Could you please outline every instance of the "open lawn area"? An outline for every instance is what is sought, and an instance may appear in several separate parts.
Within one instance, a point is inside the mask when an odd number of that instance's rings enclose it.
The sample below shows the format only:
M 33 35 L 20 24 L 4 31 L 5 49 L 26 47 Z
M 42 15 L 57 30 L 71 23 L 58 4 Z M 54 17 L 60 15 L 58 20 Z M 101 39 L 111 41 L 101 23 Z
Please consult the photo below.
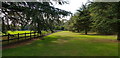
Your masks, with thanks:
M 3 56 L 118 56 L 118 43 L 116 39 L 116 36 L 114 35 L 83 35 L 79 33 L 75 33 L 67 31 L 63 31 L 55 33 L 54 33 L 50 35 L 44 37 L 44 40 L 35 40 L 32 42 L 25 45 L 19 46 L 14 48 L 4 49 L 3 52 Z

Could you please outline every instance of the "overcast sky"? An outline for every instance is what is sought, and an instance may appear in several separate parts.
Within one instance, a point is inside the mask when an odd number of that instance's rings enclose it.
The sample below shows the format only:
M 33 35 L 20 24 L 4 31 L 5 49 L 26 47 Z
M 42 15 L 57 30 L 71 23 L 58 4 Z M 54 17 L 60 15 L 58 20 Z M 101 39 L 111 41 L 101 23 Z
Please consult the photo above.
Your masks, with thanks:
M 69 4 L 59 5 L 55 5 L 56 8 L 58 8 L 68 11 L 72 11 L 70 12 L 75 13 L 77 9 L 79 9 L 81 7 L 82 3 L 86 3 L 88 1 L 86 0 L 69 0 Z
M 69 4 L 59 5 L 55 5 L 55 7 L 61 9 L 72 12 L 74 14 L 76 11 L 77 10 L 81 7 L 81 5 L 87 2 L 89 0 L 69 0 Z M 69 20 L 70 17 L 68 17 L 65 19 Z

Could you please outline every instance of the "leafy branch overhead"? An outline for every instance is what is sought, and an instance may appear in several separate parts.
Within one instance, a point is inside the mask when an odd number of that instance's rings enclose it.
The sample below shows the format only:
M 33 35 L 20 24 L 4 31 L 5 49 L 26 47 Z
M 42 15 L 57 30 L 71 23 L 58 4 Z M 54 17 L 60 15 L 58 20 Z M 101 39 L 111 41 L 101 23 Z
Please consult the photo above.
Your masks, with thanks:
M 53 33 L 54 25 L 58 24 L 60 20 L 59 19 L 65 16 L 67 16 L 71 14 L 70 12 L 56 8 L 50 5 L 50 3 L 46 2 L 3 2 L 2 5 L 3 9 L 2 7 L 2 10 L 6 17 L 3 18 L 3 23 L 4 25 L 2 26 L 5 26 L 5 21 L 6 23 L 5 18 L 9 17 L 7 18 L 10 18 L 7 20 L 15 23 L 13 23 L 9 24 L 9 22 L 6 26 L 10 27 L 8 28 L 4 27 L 3 30 L 4 33 L 6 29 L 7 30 L 15 29 L 17 28 L 12 28 L 13 25 L 14 27 L 18 25 L 22 26 L 21 29 L 23 29 L 27 26 L 25 25 L 29 25 L 29 27 L 33 30 L 32 26 L 33 28 L 34 26 L 34 30 L 39 31 L 40 34 L 41 32 L 41 30 L 51 30 Z M 14 22 L 15 20 L 16 22 Z M 16 19 L 13 19 L 14 18 Z M 12 26 L 9 26 L 10 25 Z

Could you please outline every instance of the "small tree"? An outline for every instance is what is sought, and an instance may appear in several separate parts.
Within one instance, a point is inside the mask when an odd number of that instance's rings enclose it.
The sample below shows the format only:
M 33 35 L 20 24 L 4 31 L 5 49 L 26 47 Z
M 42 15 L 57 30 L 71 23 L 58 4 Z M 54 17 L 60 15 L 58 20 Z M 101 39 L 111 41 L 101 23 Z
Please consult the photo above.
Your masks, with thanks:
M 86 5 L 82 5 L 82 6 L 78 11 L 77 9 L 78 12 L 73 16 L 72 16 L 70 20 L 69 20 L 71 24 L 68 25 L 71 25 L 72 28 L 70 28 L 78 32 L 83 31 L 84 31 L 87 36 L 88 31 L 91 29 L 91 18 L 90 13 Z

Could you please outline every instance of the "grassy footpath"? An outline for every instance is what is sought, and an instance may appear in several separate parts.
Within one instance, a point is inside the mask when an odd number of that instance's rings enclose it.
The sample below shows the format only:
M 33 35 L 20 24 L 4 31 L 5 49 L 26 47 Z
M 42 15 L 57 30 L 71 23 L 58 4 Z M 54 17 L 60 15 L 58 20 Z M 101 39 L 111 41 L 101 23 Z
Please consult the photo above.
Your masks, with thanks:
M 60 31 L 62 32 L 58 32 L 44 37 L 45 40 L 37 40 L 33 42 L 28 44 L 29 45 L 25 45 L 14 48 L 7 49 L 3 50 L 3 56 L 118 56 L 118 44 L 116 40 L 116 36 L 110 36 L 106 35 L 108 36 L 101 35 L 97 36 L 99 35 L 81 35 L 78 33 L 74 33 L 67 31 Z

